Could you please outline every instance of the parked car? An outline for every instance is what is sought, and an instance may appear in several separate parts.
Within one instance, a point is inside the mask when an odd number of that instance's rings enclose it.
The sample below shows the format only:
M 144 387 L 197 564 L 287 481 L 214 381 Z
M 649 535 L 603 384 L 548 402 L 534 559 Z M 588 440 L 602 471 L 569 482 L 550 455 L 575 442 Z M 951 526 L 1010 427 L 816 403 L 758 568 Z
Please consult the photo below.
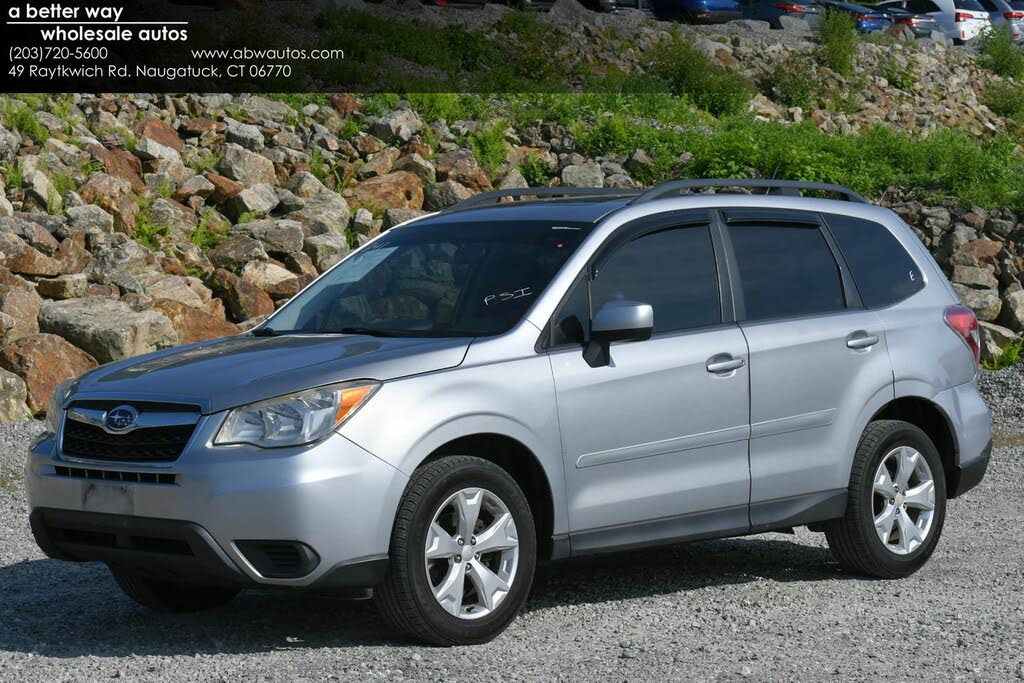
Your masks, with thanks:
M 871 33 L 883 30 L 889 27 L 893 23 L 884 11 L 871 9 L 855 4 L 838 0 L 819 0 L 826 11 L 835 11 L 847 14 L 854 18 L 857 30 L 862 33 Z
M 1024 42 L 1024 2 L 1017 1 L 1012 3 L 1007 0 L 977 0 L 983 9 L 988 12 L 990 22 L 993 28 L 1009 30 L 1013 42 Z
M 942 32 L 957 43 L 962 43 L 975 39 L 985 30 L 992 27 L 988 15 L 978 0 L 900 0 L 898 6 L 914 14 L 931 16 L 937 21 Z M 878 6 L 890 6 L 887 1 Z
M 663 20 L 676 20 L 691 23 L 709 24 L 722 23 L 741 18 L 741 12 L 739 0 L 651 0 L 648 6 L 657 18 Z
M 784 16 L 805 20 L 810 26 L 815 27 L 819 24 L 822 8 L 815 0 L 741 0 L 741 11 L 743 18 L 769 22 L 772 28 L 781 29 L 782 25 L 780 18 Z
M 877 8 L 886 12 L 894 24 L 906 26 L 916 38 L 928 38 L 933 31 L 941 33 L 942 29 L 937 20 L 932 16 L 925 14 L 915 14 L 903 8 L 909 0 L 891 0 L 877 4 Z
M 924 565 L 937 547 L 949 500 L 974 487 L 985 474 L 992 446 L 989 412 L 978 391 L 979 325 L 912 230 L 895 214 L 840 186 L 780 181 L 676 181 L 645 191 L 538 188 L 490 192 L 382 233 L 329 270 L 251 332 L 110 363 L 58 387 L 25 465 L 31 527 L 40 548 L 53 559 L 106 562 L 128 596 L 157 610 L 190 611 L 225 604 L 242 588 L 326 589 L 370 587 L 387 622 L 423 641 L 443 645 L 485 642 L 505 629 L 527 600 L 537 561 L 685 541 L 784 530 L 800 524 L 824 533 L 834 557 L 849 572 L 890 579 L 908 576 Z M 680 194 L 708 188 L 755 188 L 764 194 Z M 831 194 L 832 199 L 791 195 L 806 191 Z M 541 199 L 503 203 L 514 195 Z

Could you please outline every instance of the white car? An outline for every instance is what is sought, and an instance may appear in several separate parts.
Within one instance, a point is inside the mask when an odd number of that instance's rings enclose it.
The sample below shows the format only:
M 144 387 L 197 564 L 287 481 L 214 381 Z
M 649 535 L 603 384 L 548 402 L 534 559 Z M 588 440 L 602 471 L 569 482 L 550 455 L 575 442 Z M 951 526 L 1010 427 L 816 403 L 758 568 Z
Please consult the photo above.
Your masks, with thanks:
M 933 17 L 938 21 L 942 31 L 957 43 L 964 43 L 975 39 L 983 32 L 992 26 L 989 14 L 977 0 L 908 0 L 904 6 L 906 10 L 916 14 L 926 14 Z

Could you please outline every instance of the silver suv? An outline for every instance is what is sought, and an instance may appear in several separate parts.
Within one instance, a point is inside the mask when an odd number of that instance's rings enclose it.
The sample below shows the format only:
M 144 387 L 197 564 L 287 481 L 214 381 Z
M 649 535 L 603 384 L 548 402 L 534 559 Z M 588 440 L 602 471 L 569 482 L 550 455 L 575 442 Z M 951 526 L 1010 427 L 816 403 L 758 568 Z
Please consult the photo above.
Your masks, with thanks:
M 948 501 L 980 483 L 991 451 L 990 415 L 976 387 L 980 331 L 925 248 L 901 219 L 843 187 L 793 181 L 677 181 L 643 192 L 549 188 L 489 193 L 390 230 L 354 252 L 252 332 L 109 364 L 57 389 L 44 433 L 31 447 L 27 467 L 32 529 L 40 547 L 54 559 L 106 562 L 124 591 L 143 605 L 162 610 L 194 610 L 220 605 L 248 586 L 313 589 L 370 588 L 387 621 L 422 641 L 443 645 L 486 642 L 505 629 L 527 600 L 537 562 L 651 545 L 790 529 L 799 524 L 824 533 L 839 564 L 853 572 L 883 578 L 905 577 L 924 565 L 939 540 Z M 726 192 L 693 194 L 711 186 Z

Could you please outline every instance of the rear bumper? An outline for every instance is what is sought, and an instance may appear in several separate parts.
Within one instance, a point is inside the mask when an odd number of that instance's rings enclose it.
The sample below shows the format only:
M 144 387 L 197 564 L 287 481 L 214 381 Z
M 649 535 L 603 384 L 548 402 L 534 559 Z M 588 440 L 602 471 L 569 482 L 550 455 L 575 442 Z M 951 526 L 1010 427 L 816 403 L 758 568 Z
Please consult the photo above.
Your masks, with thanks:
M 947 493 L 947 498 L 955 498 L 965 493 L 975 487 L 981 482 L 985 475 L 990 461 L 993 445 L 990 441 L 979 457 L 962 466 L 957 466 L 951 474 L 949 480 L 949 489 Z
M 742 19 L 740 11 L 720 10 L 702 10 L 697 10 L 692 13 L 692 19 L 694 23 L 711 24 L 725 23 L 730 21 Z

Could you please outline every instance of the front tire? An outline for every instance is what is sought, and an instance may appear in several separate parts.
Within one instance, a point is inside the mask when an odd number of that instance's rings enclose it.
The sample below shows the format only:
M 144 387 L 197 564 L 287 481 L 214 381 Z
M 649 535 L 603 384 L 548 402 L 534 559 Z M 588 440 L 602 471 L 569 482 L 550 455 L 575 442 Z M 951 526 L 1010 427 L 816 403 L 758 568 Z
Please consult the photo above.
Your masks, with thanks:
M 125 567 L 110 566 L 113 577 L 121 589 L 136 602 L 155 611 L 178 613 L 196 612 L 222 606 L 238 595 L 239 589 L 223 586 L 190 584 L 152 579 L 131 568 Z
M 413 474 L 401 501 L 392 533 L 389 568 L 383 581 L 375 588 L 374 599 L 383 617 L 393 627 L 425 643 L 443 646 L 484 643 L 493 639 L 509 625 L 527 601 L 536 566 L 536 535 L 530 507 L 520 488 L 507 472 L 489 461 L 469 456 L 447 456 L 423 466 Z
M 943 527 L 946 504 L 945 477 L 939 454 L 929 437 L 917 427 L 909 423 L 895 420 L 880 420 L 869 424 L 858 445 L 850 479 L 846 512 L 844 517 L 825 523 L 826 538 L 830 549 L 843 568 L 854 573 L 888 579 L 906 577 L 920 569 L 934 552 Z

